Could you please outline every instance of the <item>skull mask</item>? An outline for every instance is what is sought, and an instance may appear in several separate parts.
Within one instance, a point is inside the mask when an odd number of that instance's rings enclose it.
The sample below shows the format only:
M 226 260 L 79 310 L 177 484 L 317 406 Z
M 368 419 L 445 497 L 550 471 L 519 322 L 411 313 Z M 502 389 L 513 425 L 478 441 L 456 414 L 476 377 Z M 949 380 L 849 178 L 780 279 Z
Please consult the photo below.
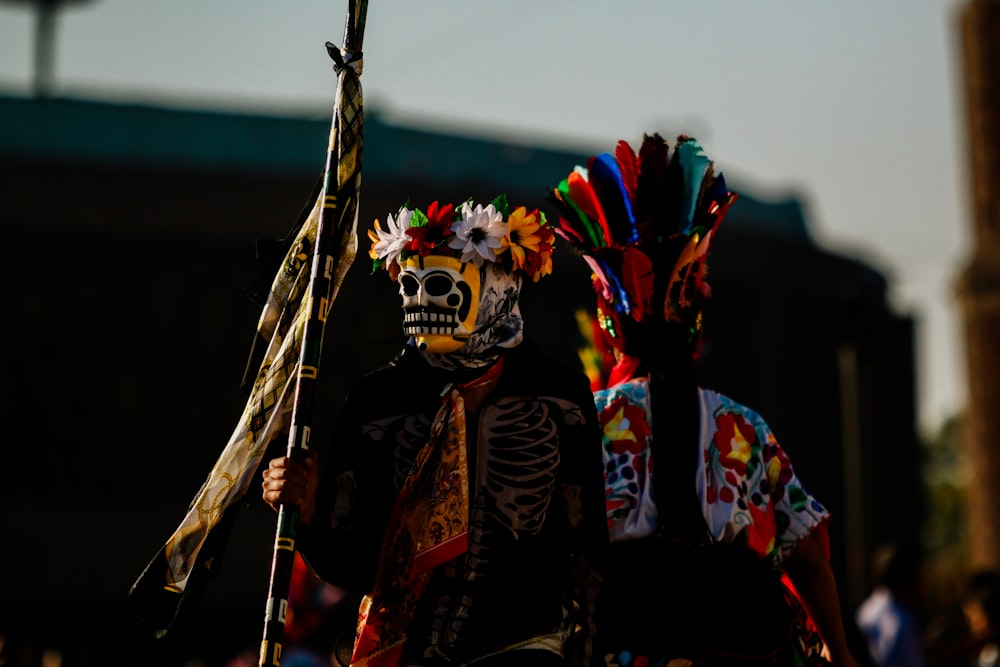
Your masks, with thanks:
M 437 354 L 446 354 L 462 347 L 472 334 L 478 312 L 481 284 L 480 269 L 470 263 L 462 263 L 456 258 L 432 255 L 425 257 L 414 256 L 402 262 L 397 280 L 404 313 L 404 332 L 415 339 L 420 350 Z

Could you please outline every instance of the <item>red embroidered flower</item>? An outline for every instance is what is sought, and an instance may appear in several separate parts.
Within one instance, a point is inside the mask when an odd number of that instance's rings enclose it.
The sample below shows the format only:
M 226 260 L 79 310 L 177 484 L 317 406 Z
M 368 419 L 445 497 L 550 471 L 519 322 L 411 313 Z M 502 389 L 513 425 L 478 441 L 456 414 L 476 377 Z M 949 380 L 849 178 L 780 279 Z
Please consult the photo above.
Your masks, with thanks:
M 600 420 L 605 437 L 611 444 L 613 453 L 617 455 L 627 452 L 633 454 L 641 453 L 649 436 L 649 428 L 645 418 L 645 412 L 642 407 L 631 404 L 623 397 L 619 397 L 600 413 Z
M 763 447 L 762 455 L 766 477 L 768 483 L 776 496 L 781 494 L 783 489 L 791 479 L 793 474 L 791 463 L 786 454 L 778 445 L 773 435 L 769 435 L 768 440 Z
M 752 447 L 756 440 L 755 431 L 742 415 L 729 412 L 724 412 L 716 417 L 716 431 L 714 435 L 715 444 L 720 453 L 719 461 L 722 466 L 730 469 L 740 476 L 746 475 L 747 464 L 751 457 Z
M 748 546 L 763 557 L 769 555 L 774 549 L 777 530 L 773 507 L 769 504 L 763 509 L 749 502 L 749 511 L 753 520 L 748 529 Z

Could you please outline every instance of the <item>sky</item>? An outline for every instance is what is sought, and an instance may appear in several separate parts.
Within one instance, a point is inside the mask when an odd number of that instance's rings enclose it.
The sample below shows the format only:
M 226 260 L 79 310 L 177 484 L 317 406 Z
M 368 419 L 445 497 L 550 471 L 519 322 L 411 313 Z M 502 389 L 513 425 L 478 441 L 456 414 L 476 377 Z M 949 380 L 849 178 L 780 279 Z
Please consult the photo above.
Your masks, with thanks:
M 519 139 L 546 147 L 598 152 L 611 149 L 620 138 L 637 146 L 644 132 L 694 135 L 731 184 L 762 200 L 800 199 L 810 233 L 821 248 L 866 262 L 888 278 L 892 310 L 915 320 L 919 422 L 924 435 L 933 435 L 945 419 L 964 409 L 966 395 L 962 321 L 955 297 L 955 280 L 970 258 L 972 233 L 967 142 L 957 19 L 960 0 L 630 0 L 623 2 L 584 0 L 371 0 L 367 13 L 361 82 L 366 106 L 396 124 Z M 67 0 L 56 20 L 54 95 L 213 109 L 330 116 L 336 81 L 324 43 L 342 44 L 348 2 L 236 0 Z M 28 0 L 0 0 L 0 94 L 30 93 L 32 83 L 35 15 Z

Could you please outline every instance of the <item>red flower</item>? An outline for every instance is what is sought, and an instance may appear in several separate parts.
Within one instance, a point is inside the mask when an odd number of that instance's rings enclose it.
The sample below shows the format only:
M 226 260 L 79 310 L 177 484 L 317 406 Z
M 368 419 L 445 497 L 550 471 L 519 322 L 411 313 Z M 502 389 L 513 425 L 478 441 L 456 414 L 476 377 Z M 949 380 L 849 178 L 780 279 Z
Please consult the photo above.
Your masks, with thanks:
M 746 474 L 747 464 L 751 457 L 752 447 L 756 440 L 756 434 L 753 428 L 741 415 L 729 412 L 724 412 L 716 417 L 716 431 L 714 435 L 714 441 L 720 453 L 719 461 L 722 466 L 730 469 L 741 476 Z
M 455 210 L 453 204 L 448 204 L 444 206 L 439 206 L 439 202 L 435 201 L 430 204 L 426 212 L 428 223 L 437 225 L 446 224 L 450 227 L 450 223 L 455 220 Z
M 612 445 L 612 450 L 616 455 L 626 452 L 637 454 L 642 452 L 649 436 L 649 427 L 646 421 L 644 408 L 631 404 L 625 397 L 619 397 L 600 413 L 600 421 L 605 436 Z
M 792 477 L 792 470 L 791 463 L 786 454 L 779 446 L 773 435 L 769 434 L 768 441 L 764 444 L 762 454 L 767 481 L 775 495 L 781 495 L 784 488 Z
M 423 257 L 427 256 L 437 247 L 445 244 L 448 238 L 453 235 L 451 225 L 455 217 L 454 207 L 451 203 L 441 207 L 436 200 L 428 207 L 426 215 L 428 222 L 424 225 L 407 227 L 406 233 L 411 239 L 406 245 L 406 250 L 416 253 Z
M 774 549 L 777 530 L 773 507 L 769 504 L 763 509 L 749 502 L 749 510 L 753 520 L 748 529 L 748 546 L 762 556 L 767 556 Z

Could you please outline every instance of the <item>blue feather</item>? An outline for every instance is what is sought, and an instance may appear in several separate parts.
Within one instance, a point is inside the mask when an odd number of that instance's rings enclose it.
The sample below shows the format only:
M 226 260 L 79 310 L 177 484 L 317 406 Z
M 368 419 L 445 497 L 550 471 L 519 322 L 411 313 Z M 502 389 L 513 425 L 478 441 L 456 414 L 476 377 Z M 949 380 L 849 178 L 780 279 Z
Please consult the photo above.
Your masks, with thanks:
M 616 245 L 623 245 L 637 241 L 638 237 L 632 205 L 617 161 L 611 153 L 602 153 L 592 158 L 588 167 L 590 182 L 599 195 L 611 234 Z

